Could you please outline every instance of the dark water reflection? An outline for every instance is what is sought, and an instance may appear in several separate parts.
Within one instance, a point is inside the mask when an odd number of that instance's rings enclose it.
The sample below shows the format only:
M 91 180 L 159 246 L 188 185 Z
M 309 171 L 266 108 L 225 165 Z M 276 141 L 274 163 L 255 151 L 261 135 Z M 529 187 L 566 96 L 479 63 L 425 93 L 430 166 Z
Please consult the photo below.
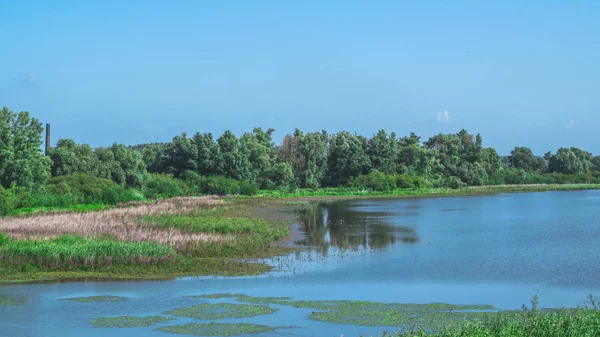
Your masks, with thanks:
M 323 251 L 327 251 L 331 248 L 346 249 L 370 249 L 377 250 L 398 242 L 409 244 L 419 242 L 416 226 L 399 224 L 394 220 L 413 217 L 417 215 L 421 205 L 410 205 L 406 207 L 388 211 L 376 211 L 370 210 L 377 201 L 360 203 L 352 202 L 333 202 L 313 204 L 300 211 L 300 220 L 304 234 L 304 238 L 296 243 L 316 247 Z

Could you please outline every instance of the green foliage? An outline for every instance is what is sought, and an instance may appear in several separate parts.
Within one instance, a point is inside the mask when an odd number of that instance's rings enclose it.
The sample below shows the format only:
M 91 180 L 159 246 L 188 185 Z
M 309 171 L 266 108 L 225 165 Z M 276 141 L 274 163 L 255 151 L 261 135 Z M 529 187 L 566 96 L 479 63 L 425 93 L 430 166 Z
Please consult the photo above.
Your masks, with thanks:
M 110 180 L 83 174 L 73 174 L 75 175 L 53 177 L 48 182 L 48 190 L 61 191 L 80 196 L 83 203 L 97 203 L 114 204 L 122 202 L 137 201 L 141 200 L 140 196 L 135 193 L 120 186 Z M 35 205 L 38 206 L 61 206 L 59 205 Z
M 19 202 L 19 198 L 15 194 L 12 189 L 5 189 L 0 185 L 0 215 L 6 215 L 8 214 L 18 207 Z
M 200 192 L 204 194 L 217 195 L 232 195 L 239 194 L 240 190 L 239 181 L 221 176 L 212 176 L 210 177 L 204 177 L 199 181 Z
M 396 178 L 377 171 L 374 171 L 366 175 L 361 175 L 355 179 L 351 179 L 348 184 L 349 186 L 361 189 L 365 189 L 373 191 L 393 191 L 396 187 Z
M 512 150 L 508 159 L 510 166 L 517 169 L 521 169 L 525 171 L 536 171 L 543 170 L 545 164 L 540 161 L 536 159 L 531 149 L 527 147 L 516 147 Z
M 241 181 L 240 183 L 239 181 L 239 193 L 240 195 L 249 196 L 253 196 L 257 194 L 259 190 L 259 186 L 257 184 L 250 182 L 245 181 Z
M 371 165 L 369 157 L 366 152 L 367 140 L 361 136 L 354 136 L 347 132 L 343 131 L 332 136 L 330 140 L 329 156 L 327 160 L 328 168 L 326 179 L 328 185 L 335 186 L 340 186 L 345 184 L 350 178 L 357 177 L 368 172 Z
M 6 188 L 15 185 L 29 188 L 33 188 L 43 184 L 50 175 L 50 169 L 51 161 L 41 153 L 40 148 L 42 144 L 41 135 L 43 131 L 42 124 L 35 118 L 31 118 L 28 112 L 22 112 L 16 113 L 5 107 L 0 110 L 0 185 Z
M 147 172 L 146 165 L 140 153 L 134 150 L 128 148 L 121 144 L 115 143 L 110 147 L 106 148 L 97 148 L 94 152 L 99 162 L 96 176 L 103 178 L 112 180 L 119 185 L 125 187 L 142 188 L 147 179 Z
M 150 174 L 148 180 L 143 189 L 143 193 L 146 198 L 152 199 L 167 198 L 181 196 L 185 194 L 183 181 L 178 180 L 173 178 L 172 176 L 164 174 Z
M 153 264 L 166 263 L 174 257 L 175 253 L 172 248 L 154 243 L 144 242 L 120 242 L 112 240 L 96 239 L 86 239 L 71 235 L 65 235 L 52 240 L 24 240 L 4 242 L 0 247 L 1 265 L 10 269 L 20 271 L 26 271 L 31 269 L 44 270 L 94 270 L 111 264 L 132 265 L 140 263 L 147 264 Z

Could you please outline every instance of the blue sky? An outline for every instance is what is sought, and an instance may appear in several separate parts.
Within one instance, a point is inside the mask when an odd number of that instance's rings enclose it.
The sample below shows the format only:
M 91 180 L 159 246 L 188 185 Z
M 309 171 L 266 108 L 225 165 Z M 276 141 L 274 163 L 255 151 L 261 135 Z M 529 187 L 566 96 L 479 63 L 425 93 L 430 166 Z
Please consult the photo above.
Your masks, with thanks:
M 179 132 L 211 132 L 218 135 L 228 128 L 238 135 L 257 126 L 276 128 L 276 141 L 297 127 L 305 131 L 353 131 L 369 136 L 382 128 L 403 135 L 413 131 L 425 138 L 439 132 L 456 132 L 463 128 L 483 136 L 485 146 L 492 146 L 505 155 L 516 145 L 528 145 L 538 154 L 571 144 L 600 154 L 600 19 L 600 1 L 332 1 L 25 1 L 1 0 L 0 106 L 29 111 L 43 121 L 52 123 L 53 139 L 70 138 L 99 147 L 116 141 L 127 144 L 169 140 Z

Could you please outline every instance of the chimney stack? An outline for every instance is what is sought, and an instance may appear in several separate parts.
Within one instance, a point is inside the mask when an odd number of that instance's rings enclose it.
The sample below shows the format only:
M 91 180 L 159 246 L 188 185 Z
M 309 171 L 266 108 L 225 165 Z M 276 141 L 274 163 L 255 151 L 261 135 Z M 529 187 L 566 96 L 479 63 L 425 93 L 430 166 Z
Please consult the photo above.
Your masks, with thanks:
M 50 144 L 50 125 L 48 122 L 46 125 L 46 138 L 45 151 L 45 155 L 48 156 L 49 154 L 49 150 L 51 145 Z

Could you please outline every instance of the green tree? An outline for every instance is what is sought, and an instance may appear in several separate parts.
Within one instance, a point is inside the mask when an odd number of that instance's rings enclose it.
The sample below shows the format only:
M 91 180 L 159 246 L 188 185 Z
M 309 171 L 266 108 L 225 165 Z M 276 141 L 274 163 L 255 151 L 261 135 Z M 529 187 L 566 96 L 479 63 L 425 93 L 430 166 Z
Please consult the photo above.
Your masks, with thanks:
M 0 185 L 8 187 L 14 184 L 28 188 L 32 188 L 44 183 L 50 175 L 51 160 L 42 154 L 40 148 L 42 144 L 41 135 L 43 131 L 42 124 L 35 118 L 31 118 L 28 112 L 23 112 L 15 113 L 4 107 L 0 112 Z
M 70 139 L 60 139 L 55 146 L 50 149 L 49 154 L 52 161 L 52 168 L 51 170 L 52 176 L 68 175 L 80 173 L 97 176 L 97 173 L 99 162 L 91 146 L 84 144 L 79 145 Z
M 518 169 L 522 169 L 526 171 L 531 171 L 542 170 L 543 167 L 539 161 L 537 161 L 531 149 L 527 147 L 515 147 L 511 152 L 509 158 L 508 158 L 510 166 Z
M 222 158 L 221 174 L 226 177 L 238 180 L 246 180 L 253 181 L 256 177 L 252 175 L 252 168 L 249 159 L 249 153 L 240 148 L 239 140 L 231 131 L 227 130 L 218 138 L 217 142 L 219 146 Z
M 178 178 L 183 177 L 184 173 L 189 170 L 197 172 L 197 162 L 198 150 L 196 145 L 192 139 L 187 137 L 187 133 L 183 133 L 173 138 L 172 142 L 168 143 L 166 146 L 164 154 L 164 166 L 166 171 L 165 173 L 171 174 Z
M 588 164 L 580 158 L 585 155 L 578 153 L 577 148 L 575 152 L 572 148 L 560 148 L 555 155 L 551 155 L 549 163 L 549 171 L 561 173 L 566 174 L 576 174 L 587 173 L 591 167 L 591 159 Z M 588 156 L 591 158 L 591 154 Z M 584 156 L 587 158 L 587 155 Z
M 134 150 L 129 149 L 122 144 L 114 143 L 111 147 L 105 148 L 97 148 L 94 152 L 99 162 L 97 174 L 98 177 L 112 180 L 116 183 L 124 187 L 130 187 L 141 188 L 144 184 L 148 177 L 146 166 L 140 153 Z
M 371 168 L 371 164 L 368 156 L 366 152 L 366 138 L 359 136 L 354 136 L 344 130 L 333 135 L 330 140 L 330 145 L 328 161 L 327 184 L 333 186 L 337 186 L 344 185 L 349 179 L 369 172 Z
M 196 161 L 196 169 L 198 174 L 205 176 L 218 174 L 221 170 L 221 154 L 219 146 L 211 133 L 205 133 L 203 134 L 197 133 L 192 137 L 197 150 Z
M 373 169 L 388 174 L 397 173 L 396 159 L 398 155 L 398 141 L 394 132 L 389 135 L 383 130 L 379 130 L 377 134 L 372 137 L 368 142 L 367 147 L 367 153 L 369 156 L 371 164 Z

